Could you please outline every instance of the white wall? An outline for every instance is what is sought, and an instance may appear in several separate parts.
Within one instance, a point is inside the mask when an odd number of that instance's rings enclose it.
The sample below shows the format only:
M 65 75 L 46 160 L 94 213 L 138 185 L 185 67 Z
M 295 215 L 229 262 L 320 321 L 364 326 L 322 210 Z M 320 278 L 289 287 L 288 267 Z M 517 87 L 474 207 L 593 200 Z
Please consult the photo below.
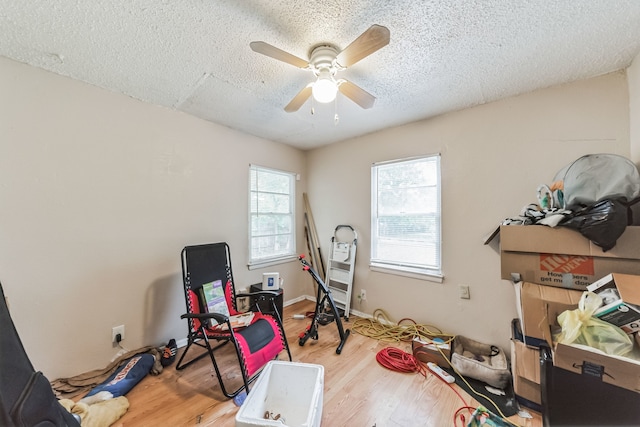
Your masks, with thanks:
M 634 59 L 631 65 L 627 70 L 628 85 L 629 91 L 629 107 L 630 129 L 630 158 L 638 165 L 640 165 L 640 55 Z
M 370 314 L 377 308 L 385 309 L 395 320 L 407 317 L 421 323 L 433 325 L 445 331 L 507 348 L 510 335 L 510 320 L 516 316 L 514 291 L 510 282 L 501 280 L 498 248 L 496 244 L 484 246 L 481 240 L 505 218 L 517 215 L 523 206 L 536 201 L 536 189 L 540 183 L 551 183 L 556 171 L 585 153 L 608 152 L 629 156 L 628 94 L 625 74 L 621 72 L 528 94 L 376 133 L 309 152 L 309 195 L 320 236 L 331 236 L 337 224 L 351 224 L 360 233 L 354 282 L 355 296 L 360 288 L 367 289 L 367 301 L 353 308 Z M 442 190 L 443 270 L 446 278 L 442 284 L 375 272 L 369 270 L 370 242 L 370 166 L 374 162 L 441 152 Z M 470 285 L 471 300 L 458 299 L 458 284 Z M 323 243 L 323 254 L 328 252 L 328 238 Z
M 298 251 L 305 251 L 302 224 L 302 194 L 306 186 L 304 153 L 290 147 L 256 138 L 182 114 L 138 101 L 0 57 L 0 279 L 10 300 L 13 319 L 33 364 L 52 380 L 106 366 L 119 349 L 111 346 L 111 328 L 124 323 L 126 330 L 125 348 L 132 349 L 166 343 L 170 338 L 185 339 L 186 322 L 178 318 L 185 310 L 180 270 L 180 251 L 185 245 L 221 241 L 230 243 L 236 283 L 243 286 L 260 281 L 263 270 L 247 271 L 247 252 L 248 167 L 250 163 L 297 172 L 303 176 L 298 183 Z M 274 267 L 285 279 L 285 300 L 312 293 L 310 278 L 296 261 Z
M 249 162 L 302 173 L 298 186 L 298 251 L 306 251 L 302 229 L 302 191 L 308 191 L 325 258 L 335 225 L 352 224 L 359 232 L 355 289 L 366 288 L 368 301 L 353 308 L 368 314 L 381 307 L 397 320 L 404 317 L 505 347 L 509 341 L 509 322 L 515 315 L 513 286 L 501 280 L 497 245 L 484 246 L 481 238 L 506 217 L 516 215 L 522 206 L 534 201 L 537 185 L 550 182 L 557 170 L 584 153 L 609 152 L 630 156 L 629 103 L 639 102 L 637 59 L 633 84 L 627 89 L 625 73 L 618 73 L 524 95 L 365 136 L 305 153 L 103 90 L 0 58 L 0 279 L 10 300 L 12 315 L 34 365 L 51 379 L 105 366 L 118 349 L 110 345 L 111 326 L 126 324 L 128 349 L 185 338 L 186 326 L 178 317 L 184 310 L 178 253 L 187 244 L 224 240 L 231 244 L 236 282 L 243 284 L 258 282 L 263 270 L 246 270 L 247 172 Z M 370 164 L 374 162 L 436 152 L 442 153 L 443 201 L 443 256 L 445 281 L 441 284 L 369 271 Z M 309 277 L 294 262 L 277 267 L 285 278 L 286 301 L 313 293 Z M 471 301 L 458 299 L 458 284 L 471 286 Z

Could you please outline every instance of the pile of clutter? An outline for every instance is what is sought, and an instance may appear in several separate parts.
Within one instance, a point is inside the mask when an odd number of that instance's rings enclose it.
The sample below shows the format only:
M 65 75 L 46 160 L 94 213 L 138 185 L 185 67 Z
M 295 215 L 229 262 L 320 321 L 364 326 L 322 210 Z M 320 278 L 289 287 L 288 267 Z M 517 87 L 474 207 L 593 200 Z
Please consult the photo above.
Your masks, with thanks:
M 176 359 L 177 347 L 175 339 L 171 339 L 163 348 L 150 346 L 127 352 L 121 355 L 105 368 L 92 371 L 74 377 L 57 379 L 51 382 L 52 389 L 60 396 L 64 395 L 71 397 L 82 394 L 89 390 L 80 400 L 76 401 L 70 398 L 63 398 L 59 400 L 60 404 L 80 421 L 83 426 L 94 427 L 104 427 L 112 425 L 126 413 L 129 407 L 129 402 L 125 395 L 147 375 L 158 375 L 162 372 L 164 367 L 170 366 Z
M 524 207 L 517 217 L 505 219 L 501 225 L 544 225 L 552 227 L 563 226 L 576 230 L 607 252 L 614 247 L 619 236 L 624 232 L 627 225 L 640 224 L 640 215 L 634 219 L 634 209 L 640 210 L 640 173 L 635 164 L 625 157 L 613 154 L 590 154 L 581 157 L 563 168 L 554 177 L 551 185 L 543 184 L 538 187 L 537 192 L 538 203 L 533 203 Z
M 640 276 L 613 273 L 587 286 L 587 290 L 583 292 L 578 304 L 578 308 L 561 312 L 557 319 L 561 331 L 555 337 L 555 342 L 565 344 L 577 344 L 587 346 L 591 349 L 596 349 L 608 355 L 624 357 L 640 361 Z

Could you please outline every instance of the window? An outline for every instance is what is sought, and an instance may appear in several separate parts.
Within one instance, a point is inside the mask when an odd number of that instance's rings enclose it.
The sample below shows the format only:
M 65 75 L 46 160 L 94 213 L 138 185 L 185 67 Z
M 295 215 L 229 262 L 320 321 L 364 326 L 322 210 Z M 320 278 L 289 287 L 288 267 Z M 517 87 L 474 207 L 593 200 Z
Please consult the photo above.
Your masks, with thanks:
M 295 244 L 295 174 L 251 165 L 250 170 L 249 235 L 249 265 L 257 265 L 269 263 L 291 257 L 296 255 Z
M 371 264 L 372 268 L 390 269 L 401 274 L 432 276 L 442 280 L 441 263 L 440 171 L 440 155 L 432 155 L 423 157 L 379 163 L 372 165 L 372 213 Z

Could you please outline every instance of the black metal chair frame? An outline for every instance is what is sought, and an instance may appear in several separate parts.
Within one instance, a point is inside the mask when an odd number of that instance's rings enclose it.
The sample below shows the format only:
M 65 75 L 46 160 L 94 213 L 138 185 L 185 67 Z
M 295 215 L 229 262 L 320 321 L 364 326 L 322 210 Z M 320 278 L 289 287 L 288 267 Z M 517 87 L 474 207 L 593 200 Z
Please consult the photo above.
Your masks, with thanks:
M 188 312 L 180 317 L 188 320 L 188 328 L 187 345 L 176 365 L 176 370 L 181 370 L 208 355 L 212 362 L 223 394 L 229 398 L 233 398 L 245 389 L 248 394 L 250 384 L 259 376 L 260 370 L 250 377 L 246 376 L 246 365 L 236 341 L 236 333 L 232 327 L 227 316 L 219 313 L 194 313 Z M 224 245 L 226 258 L 224 277 L 231 287 L 233 309 L 237 310 L 237 299 L 247 297 L 251 302 L 250 311 L 258 312 L 274 318 L 282 335 L 282 341 L 291 362 L 292 358 L 281 315 L 276 304 L 278 292 L 272 291 L 264 291 L 236 294 L 231 263 L 230 251 L 227 243 L 217 243 L 184 247 L 181 254 L 184 290 L 188 308 L 189 294 L 192 278 L 187 263 L 187 251 L 203 249 L 212 245 Z M 233 391 L 228 391 L 223 380 L 222 374 L 215 357 L 214 352 L 229 343 L 233 343 L 243 380 L 243 384 Z M 227 338 L 209 338 L 207 324 L 209 319 L 213 319 L 220 324 L 226 323 L 229 331 Z M 184 358 L 192 346 L 198 346 L 206 350 L 201 354 L 183 363 Z M 258 302 L 269 301 L 273 313 L 263 313 Z M 195 327 L 195 319 L 200 320 L 200 328 Z M 212 339 L 220 342 L 214 346 L 210 343 Z

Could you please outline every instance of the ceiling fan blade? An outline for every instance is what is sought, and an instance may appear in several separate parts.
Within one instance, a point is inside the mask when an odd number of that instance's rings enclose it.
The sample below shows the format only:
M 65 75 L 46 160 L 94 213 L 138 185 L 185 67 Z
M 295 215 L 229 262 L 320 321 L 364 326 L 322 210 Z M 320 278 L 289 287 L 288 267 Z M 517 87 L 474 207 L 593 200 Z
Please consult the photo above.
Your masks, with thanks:
M 353 101 L 361 107 L 365 109 L 371 108 L 374 104 L 376 98 L 355 84 L 345 80 L 341 79 L 338 88 L 341 93 Z
M 388 44 L 390 40 L 390 33 L 387 27 L 377 25 L 373 25 L 363 33 L 349 45 L 338 54 L 336 61 L 339 65 L 345 68 L 349 67 Z
M 311 96 L 312 92 L 312 84 L 309 84 L 304 88 L 292 99 L 288 105 L 284 108 L 286 112 L 294 112 L 298 110 L 307 100 Z
M 290 64 L 300 68 L 307 68 L 309 64 L 308 62 L 298 57 L 273 46 L 265 42 L 261 41 L 254 41 L 250 43 L 251 49 L 256 52 Z

